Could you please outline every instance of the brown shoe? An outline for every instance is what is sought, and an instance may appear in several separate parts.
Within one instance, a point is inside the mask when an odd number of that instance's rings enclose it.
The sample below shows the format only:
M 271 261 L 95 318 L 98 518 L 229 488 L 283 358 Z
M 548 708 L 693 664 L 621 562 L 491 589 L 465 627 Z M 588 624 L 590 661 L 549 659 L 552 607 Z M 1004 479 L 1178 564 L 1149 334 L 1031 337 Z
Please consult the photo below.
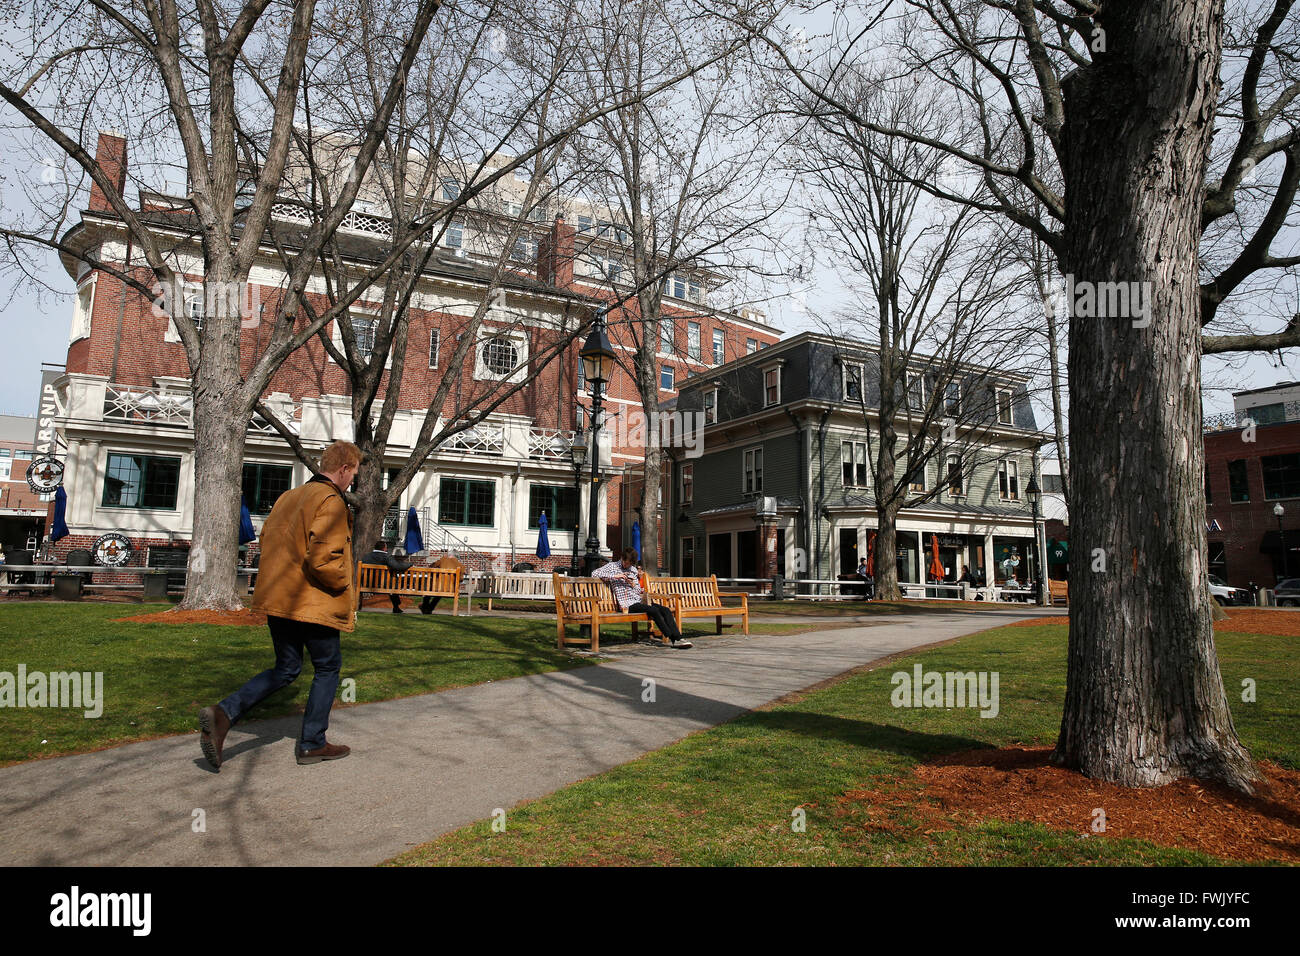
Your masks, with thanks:
M 334 760 L 343 758 L 349 755 L 351 749 L 345 745 L 331 744 L 327 742 L 324 746 L 313 750 L 297 752 L 297 764 L 302 765 L 312 764 L 327 760 Z
M 231 725 L 229 718 L 221 707 L 216 705 L 200 709 L 198 716 L 201 734 L 200 745 L 204 756 L 213 767 L 219 769 L 221 765 L 224 742 Z

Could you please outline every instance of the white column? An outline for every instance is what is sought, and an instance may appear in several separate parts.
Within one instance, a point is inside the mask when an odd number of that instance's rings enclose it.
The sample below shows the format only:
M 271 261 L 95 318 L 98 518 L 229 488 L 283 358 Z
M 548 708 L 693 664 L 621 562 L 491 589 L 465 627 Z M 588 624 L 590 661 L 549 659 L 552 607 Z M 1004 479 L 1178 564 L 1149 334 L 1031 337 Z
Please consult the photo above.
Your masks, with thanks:
M 987 533 L 984 537 L 984 569 L 986 580 L 986 585 L 991 588 L 995 583 L 995 570 L 993 558 L 993 536 Z

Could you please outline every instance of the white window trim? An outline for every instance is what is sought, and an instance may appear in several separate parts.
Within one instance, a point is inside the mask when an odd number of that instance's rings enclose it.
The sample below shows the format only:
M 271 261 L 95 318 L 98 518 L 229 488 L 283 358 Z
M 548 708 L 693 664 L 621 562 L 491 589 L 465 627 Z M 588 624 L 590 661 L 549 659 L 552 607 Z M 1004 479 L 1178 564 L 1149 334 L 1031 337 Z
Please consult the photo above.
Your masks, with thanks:
M 924 372 L 913 372 L 909 371 L 905 373 L 905 402 L 911 403 L 906 397 L 910 392 L 913 381 L 919 381 L 920 386 L 917 407 L 910 410 L 923 413 L 926 408 L 926 386 Z
M 782 381 L 781 368 L 785 363 L 783 359 L 760 366 L 762 381 L 763 408 L 768 408 L 782 403 Z M 768 401 L 767 390 L 767 379 L 768 373 L 773 370 L 777 371 L 776 382 L 776 399 Z
M 331 340 L 340 353 L 344 352 L 344 346 L 341 338 L 340 319 L 336 319 L 331 322 Z M 378 323 L 381 313 L 379 309 L 370 309 L 362 307 L 352 306 L 349 310 L 361 317 L 373 317 L 376 321 L 376 338 L 378 331 Z M 384 369 L 391 369 L 392 352 L 391 347 L 384 363 Z M 327 353 L 327 358 L 333 363 L 333 356 Z
M 999 497 L 1000 501 L 1017 502 L 1023 499 L 1020 490 L 1018 460 L 1013 458 L 1003 458 L 998 461 L 998 485 Z M 1015 471 L 1016 485 L 1016 493 L 1014 497 L 1010 496 L 1010 477 L 1012 467 Z M 1004 474 L 1008 477 L 1005 483 L 1007 493 L 1004 494 L 1003 488 L 1004 484 L 1003 479 Z
M 430 330 L 430 351 L 431 362 L 429 366 L 430 370 L 439 368 L 441 342 L 440 328 L 434 328 Z
M 715 388 L 710 388 L 703 391 L 704 399 L 702 409 L 705 416 L 705 424 L 713 424 L 717 423 L 719 419 L 718 396 L 719 389 Z M 711 422 L 708 417 L 709 402 L 708 399 L 712 395 L 712 402 L 713 418 Z
M 725 331 L 720 328 L 715 328 L 712 335 L 711 352 L 712 363 L 714 366 L 725 364 L 725 350 L 726 340 Z M 718 357 L 721 352 L 722 358 Z
M 953 498 L 966 497 L 968 493 L 968 479 L 964 472 L 964 466 L 960 455 L 949 455 L 945 457 L 943 479 L 944 485 L 944 493 L 949 497 Z M 951 465 L 954 460 L 958 464 L 958 475 L 962 490 L 958 493 L 952 493 L 951 472 Z
M 844 401 L 856 401 L 865 403 L 865 364 L 855 362 L 845 362 L 842 367 L 842 395 Z M 850 369 L 858 369 L 858 384 L 860 395 L 855 399 L 849 395 L 848 378 Z
M 697 322 L 687 322 L 687 358 L 698 363 L 702 363 L 702 325 Z M 693 327 L 695 332 L 694 347 L 692 343 L 691 331 Z
M 660 374 L 659 391 L 676 391 L 676 377 L 674 367 L 670 365 L 661 365 L 660 370 Z M 663 385 L 664 379 L 662 374 L 666 371 L 671 382 L 669 386 Z
M 953 416 L 960 417 L 962 408 L 962 403 L 963 399 L 961 385 L 960 381 L 945 383 L 944 394 L 944 405 L 943 410 L 945 417 Z M 949 411 L 948 389 L 953 388 L 954 386 L 957 390 L 956 405 L 955 411 Z
M 844 461 L 844 446 L 850 446 L 850 456 L 848 460 L 852 468 L 852 476 L 856 479 L 857 467 L 859 463 L 858 454 L 860 448 L 862 452 L 861 463 L 864 467 L 864 483 L 853 481 L 844 483 L 844 487 L 855 488 L 870 488 L 869 459 L 868 442 L 844 438 L 841 442 L 841 472 Z
M 90 336 L 95 297 L 97 289 L 97 274 L 93 274 L 88 280 L 78 285 L 74 314 L 70 333 L 69 344 Z M 84 311 L 81 306 L 83 293 L 88 286 L 90 291 L 88 303 Z
M 681 465 L 680 503 L 683 505 L 693 505 L 693 463 L 687 462 Z M 686 481 L 688 474 L 690 477 L 690 481 Z
M 998 423 L 1005 425 L 1012 425 L 1014 421 L 1014 393 L 1012 389 L 1000 388 L 995 389 L 995 416 Z M 1007 404 L 1010 420 L 1004 422 L 1001 417 L 1001 398 L 1004 393 L 1007 397 Z
M 474 380 L 517 383 L 523 381 L 528 372 L 529 352 L 529 343 L 527 334 L 521 330 L 480 327 L 474 349 Z M 515 371 L 509 375 L 498 374 L 489 369 L 483 361 L 482 354 L 483 347 L 487 341 L 496 338 L 505 338 L 514 345 L 518 353 L 518 359 Z

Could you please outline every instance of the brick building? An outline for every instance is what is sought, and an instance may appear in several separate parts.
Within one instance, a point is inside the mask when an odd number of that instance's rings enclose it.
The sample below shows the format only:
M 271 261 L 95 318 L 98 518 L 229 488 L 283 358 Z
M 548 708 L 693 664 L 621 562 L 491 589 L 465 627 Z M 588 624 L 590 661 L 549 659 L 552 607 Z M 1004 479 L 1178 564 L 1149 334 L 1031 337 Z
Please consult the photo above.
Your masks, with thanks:
M 1236 587 L 1245 587 L 1251 582 L 1266 588 L 1282 577 L 1300 576 L 1300 383 L 1284 383 L 1271 387 L 1234 393 L 1234 412 L 1205 418 L 1204 433 L 1209 571 Z
M 400 538 L 407 508 L 416 508 L 430 551 L 458 551 L 470 563 L 528 561 L 540 567 L 565 566 L 586 533 L 588 483 L 577 481 L 567 450 L 575 434 L 587 427 L 577 341 L 552 360 L 533 359 L 620 292 L 623 231 L 587 204 L 556 199 L 525 214 L 515 198 L 527 189 L 524 181 L 504 178 L 506 190 L 459 213 L 422 276 L 412 304 L 401 393 L 385 464 L 391 470 L 405 463 L 436 387 L 447 376 L 457 377 L 441 419 L 465 416 L 494 383 L 535 376 L 479 426 L 451 438 L 428 460 L 390 516 L 385 535 Z M 65 444 L 69 537 L 57 543 L 56 554 L 87 546 L 106 531 L 121 530 L 131 541 L 136 565 L 187 547 L 192 525 L 193 435 L 188 364 L 175 325 L 154 303 L 105 270 L 88 266 L 82 257 L 95 257 L 153 283 L 111 205 L 95 185 L 80 222 L 67 233 L 63 264 L 77 286 L 64 375 L 56 383 L 59 439 Z M 665 303 L 674 334 L 661 337 L 661 399 L 675 395 L 679 380 L 777 341 L 780 333 L 757 316 L 710 308 L 710 273 L 681 271 L 666 280 Z M 314 338 L 277 371 L 264 398 L 311 452 L 352 434 L 349 378 Z M 243 490 L 257 528 L 279 493 L 311 475 L 265 421 L 255 416 L 248 427 Z M 178 305 L 201 324 L 203 311 L 202 260 L 184 200 L 141 189 L 136 206 L 153 226 L 175 238 L 174 254 L 193 294 Z M 609 444 L 606 430 L 601 441 L 600 539 L 612 549 L 631 539 L 627 485 L 644 460 L 644 447 Z M 381 258 L 392 230 L 373 193 L 348 214 L 336 243 L 349 263 L 365 267 Z M 273 249 L 265 248 L 250 274 L 250 299 L 272 310 L 286 274 Z M 127 143 L 101 133 L 97 156 L 120 191 L 126 183 Z M 464 367 L 447 368 L 455 343 L 486 296 L 493 302 Z M 523 228 L 511 251 L 512 268 L 495 288 L 491 264 L 501 248 L 502 222 Z M 606 388 L 609 407 L 627 411 L 641 406 L 632 380 L 620 371 Z M 364 297 L 351 311 L 360 348 L 372 339 L 379 309 Z M 240 346 L 246 371 L 259 354 L 271 329 L 246 321 Z M 609 314 L 610 336 L 617 350 L 630 349 L 632 307 Z M 538 513 L 545 510 L 550 521 L 552 558 L 544 563 L 534 556 Z M 277 231 L 304 224 L 301 206 L 276 205 Z M 306 289 L 324 305 L 324 278 L 317 274 Z M 455 199 L 461 185 L 450 176 L 441 182 L 446 200 Z
M 0 415 L 0 545 L 6 550 L 34 551 L 43 538 L 49 523 L 50 496 L 41 496 L 31 490 L 25 478 L 27 468 L 33 458 L 33 442 L 37 421 L 35 417 Z

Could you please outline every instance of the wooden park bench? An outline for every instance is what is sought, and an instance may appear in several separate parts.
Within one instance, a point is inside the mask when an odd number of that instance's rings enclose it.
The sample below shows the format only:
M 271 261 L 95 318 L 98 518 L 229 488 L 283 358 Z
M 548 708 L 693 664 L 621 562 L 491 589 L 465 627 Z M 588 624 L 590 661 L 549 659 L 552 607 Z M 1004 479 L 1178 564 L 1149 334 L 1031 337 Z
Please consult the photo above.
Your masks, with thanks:
M 716 633 L 721 634 L 724 626 L 723 617 L 740 616 L 744 634 L 749 634 L 748 594 L 742 592 L 722 594 L 719 590 L 716 575 L 705 578 L 675 577 L 660 577 L 642 578 L 648 603 L 663 605 L 672 608 L 679 631 L 685 618 L 714 617 L 716 622 Z M 739 600 L 739 605 L 727 606 L 723 604 L 723 597 Z
M 557 647 L 563 648 L 567 644 L 589 644 L 593 652 L 599 651 L 599 632 L 602 625 L 631 622 L 633 638 L 639 638 L 639 623 L 646 623 L 649 628 L 651 622 L 645 614 L 627 612 L 619 607 L 607 582 L 595 577 L 568 577 L 552 572 L 552 578 L 557 620 Z M 571 638 L 566 635 L 566 626 L 573 625 L 590 627 L 590 636 Z
M 1069 602 L 1068 589 L 1068 581 L 1064 580 L 1053 580 L 1049 579 L 1049 592 L 1050 604 L 1055 605 L 1059 598 L 1064 605 L 1068 606 Z
M 407 596 L 453 598 L 453 615 L 458 614 L 461 573 L 460 568 L 413 567 L 401 572 L 394 572 L 382 565 L 362 564 L 358 566 L 358 602 L 365 593 Z

